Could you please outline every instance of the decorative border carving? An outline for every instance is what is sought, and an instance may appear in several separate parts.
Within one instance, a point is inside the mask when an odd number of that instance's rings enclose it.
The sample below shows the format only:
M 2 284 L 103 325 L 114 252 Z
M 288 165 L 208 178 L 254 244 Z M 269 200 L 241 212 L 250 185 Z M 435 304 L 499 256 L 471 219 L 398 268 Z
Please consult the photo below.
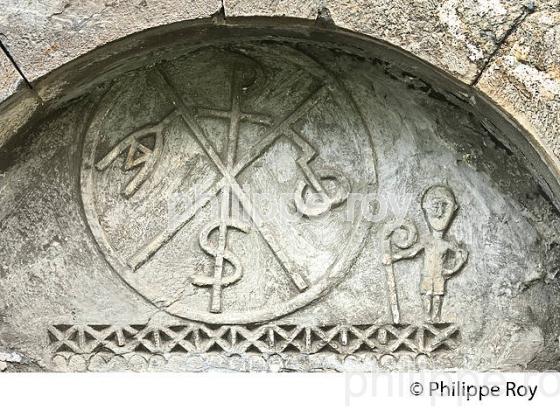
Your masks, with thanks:
M 265 354 L 291 353 L 304 354 L 329 353 L 340 354 L 373 353 L 382 354 L 408 352 L 428 354 L 456 349 L 459 341 L 461 330 L 454 324 L 445 323 L 413 325 L 409 324 L 382 324 L 309 326 L 282 324 L 248 325 L 213 325 L 193 323 L 181 323 L 172 325 L 156 326 L 145 324 L 117 326 L 113 325 L 101 325 L 59 324 L 48 328 L 49 350 L 53 356 L 62 353 L 80 354 L 103 353 L 116 354 L 120 355 L 133 352 L 141 352 L 151 354 L 180 353 L 215 353 L 238 354 L 250 353 Z

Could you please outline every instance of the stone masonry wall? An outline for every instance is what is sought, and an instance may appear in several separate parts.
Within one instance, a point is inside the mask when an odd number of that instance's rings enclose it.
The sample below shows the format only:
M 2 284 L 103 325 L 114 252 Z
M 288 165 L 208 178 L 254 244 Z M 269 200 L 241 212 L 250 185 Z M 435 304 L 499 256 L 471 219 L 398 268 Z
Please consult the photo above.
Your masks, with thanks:
M 56 0 L 40 1 L 1 0 L 0 27 L 0 110 L 3 123 L 0 132 L 0 146 L 4 144 L 31 116 L 41 104 L 57 96 L 57 90 L 45 90 L 35 85 L 63 65 L 105 44 L 147 29 L 182 21 L 207 19 L 210 24 L 224 24 L 239 17 L 264 17 L 293 18 L 338 30 L 347 30 L 390 43 L 432 64 L 473 89 L 485 94 L 526 129 L 545 160 L 556 173 L 559 169 L 560 145 L 557 138 L 560 128 L 560 0 L 407 0 L 271 0 L 135 0 L 131 1 L 111 0 Z

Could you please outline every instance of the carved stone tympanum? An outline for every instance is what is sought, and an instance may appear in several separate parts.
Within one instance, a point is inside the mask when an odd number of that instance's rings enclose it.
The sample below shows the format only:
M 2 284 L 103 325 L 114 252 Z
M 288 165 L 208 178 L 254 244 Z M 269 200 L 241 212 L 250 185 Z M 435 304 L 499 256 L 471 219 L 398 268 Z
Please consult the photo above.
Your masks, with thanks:
M 408 73 L 403 67 L 357 57 L 332 45 L 256 38 L 218 41 L 146 56 L 139 62 L 123 60 L 124 69 L 38 122 L 18 145 L 5 148 L 0 160 L 2 175 L 0 249 L 0 348 L 20 358 L 9 365 L 59 371 L 136 370 L 293 370 L 538 369 L 556 368 L 558 330 L 549 320 L 560 312 L 560 293 L 556 276 L 560 217 L 519 156 L 501 142 L 507 138 L 492 123 L 471 113 L 462 98 Z

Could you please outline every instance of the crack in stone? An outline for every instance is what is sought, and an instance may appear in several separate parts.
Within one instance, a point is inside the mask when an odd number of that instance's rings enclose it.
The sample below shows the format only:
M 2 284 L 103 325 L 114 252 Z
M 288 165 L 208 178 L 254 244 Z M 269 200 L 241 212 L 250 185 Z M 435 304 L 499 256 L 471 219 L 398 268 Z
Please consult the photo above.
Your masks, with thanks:
M 225 0 L 220 0 L 221 5 L 218 11 L 215 12 L 211 17 L 215 24 L 224 24 L 226 20 L 226 15 Z
M 37 92 L 32 84 L 26 76 L 14 57 L 10 52 L 6 45 L 3 43 L 1 37 L 0 39 L 0 53 L 3 52 L 10 62 L 24 83 L 26 88 L 30 90 L 33 95 L 37 100 L 39 105 L 43 105 L 44 102 Z M 0 36 L 3 34 L 0 32 Z
M 0 48 L 4 53 L 8 59 L 20 76 L 26 85 L 26 86 L 32 90 L 34 89 L 31 83 L 27 78 L 17 63 L 14 57 L 12 56 L 7 47 L 2 41 L 0 38 Z
M 484 63 L 482 67 L 477 74 L 470 84 L 471 86 L 475 86 L 480 80 L 482 76 L 485 72 L 494 59 L 497 54 L 502 48 L 509 38 L 525 20 L 529 15 L 533 14 L 536 10 L 536 6 L 533 2 L 529 2 L 529 3 L 523 6 L 523 12 L 516 18 L 511 26 L 502 37 L 498 42 L 496 46 Z

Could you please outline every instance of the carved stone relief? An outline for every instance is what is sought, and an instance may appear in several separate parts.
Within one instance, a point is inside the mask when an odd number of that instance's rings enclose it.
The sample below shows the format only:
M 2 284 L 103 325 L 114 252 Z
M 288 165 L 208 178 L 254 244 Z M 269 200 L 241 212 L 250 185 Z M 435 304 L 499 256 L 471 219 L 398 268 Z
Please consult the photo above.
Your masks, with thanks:
M 426 190 L 421 199 L 421 206 L 431 234 L 420 243 L 418 243 L 418 231 L 414 224 L 406 222 L 390 227 L 385 234 L 385 250 L 383 264 L 387 265 L 387 281 L 393 322 L 399 323 L 400 316 L 393 263 L 399 260 L 414 257 L 422 251 L 424 254 L 424 270 L 420 283 L 420 294 L 422 294 L 425 317 L 428 322 L 441 322 L 441 312 L 447 279 L 458 272 L 466 262 L 468 253 L 464 248 L 453 241 L 446 240 L 444 236 L 454 215 L 458 208 L 455 197 L 450 189 L 444 186 L 435 185 Z
M 559 216 L 521 161 L 503 147 L 485 122 L 460 109 L 455 99 L 396 67 L 311 44 L 256 40 L 201 46 L 117 78 L 83 96 L 35 128 L 26 143 L 2 156 L 6 184 L 0 201 L 19 204 L 2 217 L 0 264 L 2 294 L 14 298 L 2 308 L 7 321 L 0 334 L 5 346 L 16 346 L 28 360 L 47 370 L 206 370 L 216 368 L 253 371 L 288 370 L 412 370 L 424 368 L 518 369 L 555 367 L 551 344 L 559 331 L 546 324 L 560 309 L 553 248 L 558 238 Z

